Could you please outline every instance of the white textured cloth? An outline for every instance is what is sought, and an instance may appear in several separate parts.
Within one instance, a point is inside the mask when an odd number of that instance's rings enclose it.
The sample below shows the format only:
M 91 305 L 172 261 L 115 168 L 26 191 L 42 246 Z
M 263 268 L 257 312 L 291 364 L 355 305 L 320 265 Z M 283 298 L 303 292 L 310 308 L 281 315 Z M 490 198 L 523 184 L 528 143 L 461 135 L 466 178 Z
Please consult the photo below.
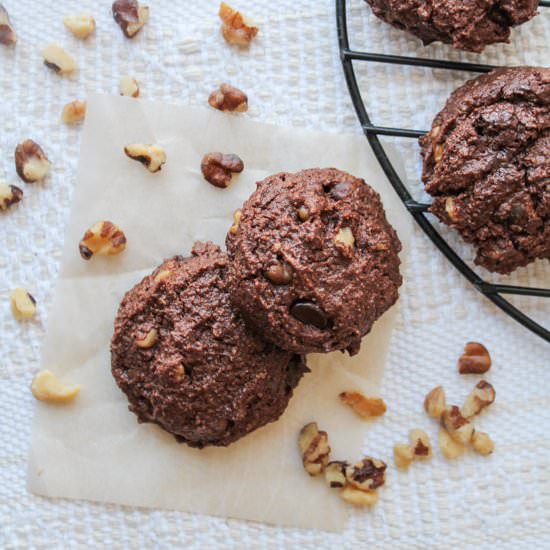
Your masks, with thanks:
M 1 329 L 0 398 L 0 548 L 82 548 L 86 547 L 149 548 L 377 548 L 388 549 L 437 547 L 538 549 L 550 547 L 550 396 L 550 348 L 491 305 L 464 281 L 417 228 L 414 232 L 411 256 L 398 310 L 398 328 L 395 333 L 381 391 L 389 406 L 387 415 L 373 423 L 363 451 L 391 462 L 392 443 L 405 440 L 410 427 L 425 427 L 435 441 L 438 428 L 422 413 L 422 398 L 431 387 L 443 383 L 451 401 L 460 404 L 475 381 L 456 375 L 455 362 L 466 340 L 481 340 L 490 348 L 495 364 L 488 377 L 497 389 L 497 402 L 479 419 L 479 427 L 491 434 L 498 448 L 490 458 L 469 454 L 451 463 L 442 459 L 436 449 L 432 462 L 414 465 L 406 474 L 391 468 L 378 506 L 371 511 L 351 510 L 348 529 L 341 534 L 293 530 L 175 512 L 157 511 L 33 497 L 25 491 L 25 477 L 33 402 L 28 385 L 38 365 L 40 349 L 56 277 L 78 160 L 79 129 L 64 127 L 59 120 L 64 103 L 93 91 L 116 93 L 120 76 L 126 72 L 141 81 L 143 97 L 204 106 L 207 95 L 220 81 L 231 81 L 250 94 L 250 116 L 258 120 L 335 132 L 360 132 L 348 96 L 338 56 L 333 0 L 240 1 L 238 6 L 260 23 L 261 33 L 249 51 L 241 52 L 227 46 L 218 34 L 217 1 L 185 1 L 151 0 L 151 22 L 133 42 L 124 39 L 110 16 L 110 1 L 51 2 L 3 0 L 20 38 L 15 50 L 0 48 L 0 119 L 0 177 L 17 184 L 12 152 L 17 142 L 30 136 L 41 143 L 55 166 L 46 184 L 21 185 L 26 193 L 22 204 L 0 217 L 0 325 Z M 469 75 L 371 64 L 359 66 L 360 81 L 375 122 L 425 129 L 447 95 Z M 420 48 L 418 42 L 374 19 L 362 0 L 352 0 L 349 12 L 351 44 L 357 49 L 476 60 L 480 57 L 457 53 L 442 45 Z M 550 8 L 541 8 L 541 16 L 514 32 L 512 45 L 489 47 L 481 60 L 497 64 L 546 64 L 550 42 Z M 50 41 L 60 42 L 77 57 L 82 70 L 72 78 L 60 78 L 43 67 L 39 50 Z M 39 316 L 35 322 L 16 323 L 9 312 L 9 290 L 16 286 L 25 286 L 38 300 Z M 63 15 L 91 12 L 98 22 L 97 34 L 85 43 L 77 42 L 63 27 Z M 538 262 L 505 280 L 513 283 L 548 285 L 549 265 Z M 514 302 L 542 321 L 549 321 L 550 304 L 541 299 L 515 298 Z M 411 143 L 402 146 L 411 182 L 418 182 L 418 148 Z M 473 252 L 451 235 L 450 239 L 468 260 Z

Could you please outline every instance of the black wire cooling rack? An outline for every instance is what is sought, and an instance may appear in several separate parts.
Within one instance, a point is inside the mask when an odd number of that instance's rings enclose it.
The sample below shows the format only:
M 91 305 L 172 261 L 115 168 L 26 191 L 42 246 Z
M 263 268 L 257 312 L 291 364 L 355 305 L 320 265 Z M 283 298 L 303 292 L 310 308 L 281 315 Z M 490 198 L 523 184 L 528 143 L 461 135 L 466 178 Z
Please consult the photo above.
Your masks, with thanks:
M 361 95 L 352 62 L 367 62 L 384 63 L 431 68 L 486 73 L 496 67 L 490 65 L 383 54 L 352 50 L 349 45 L 346 10 L 348 0 L 336 0 L 336 8 L 338 35 L 341 59 L 349 91 L 358 117 L 367 138 L 382 168 L 399 197 L 415 220 L 431 240 L 463 276 L 481 293 L 514 319 L 545 340 L 550 342 L 550 331 L 525 314 L 502 296 L 506 294 L 550 298 L 550 289 L 546 289 L 498 284 L 486 282 L 461 259 L 438 232 L 428 217 L 429 204 L 421 203 L 414 200 L 387 156 L 378 136 L 388 136 L 417 139 L 427 132 L 413 129 L 378 126 L 372 123 Z M 550 1 L 543 0 L 539 3 L 541 7 L 550 8 Z

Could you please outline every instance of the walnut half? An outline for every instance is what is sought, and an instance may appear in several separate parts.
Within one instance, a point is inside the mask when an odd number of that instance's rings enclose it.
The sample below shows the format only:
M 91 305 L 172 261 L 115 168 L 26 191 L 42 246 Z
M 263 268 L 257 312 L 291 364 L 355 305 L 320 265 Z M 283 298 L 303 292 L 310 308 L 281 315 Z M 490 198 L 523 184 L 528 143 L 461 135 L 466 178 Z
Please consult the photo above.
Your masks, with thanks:
M 244 171 L 244 162 L 235 154 L 225 154 L 218 152 L 205 154 L 201 162 L 201 170 L 205 179 L 214 186 L 220 188 L 227 188 L 232 180 L 233 175 Z

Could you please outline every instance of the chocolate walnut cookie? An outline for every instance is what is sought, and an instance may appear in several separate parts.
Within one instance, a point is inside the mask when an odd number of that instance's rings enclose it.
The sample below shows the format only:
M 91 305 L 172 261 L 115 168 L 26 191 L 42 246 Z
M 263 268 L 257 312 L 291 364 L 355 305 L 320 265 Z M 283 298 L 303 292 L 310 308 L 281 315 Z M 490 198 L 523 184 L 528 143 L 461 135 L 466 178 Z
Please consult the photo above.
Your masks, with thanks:
M 473 244 L 477 249 L 475 263 L 491 271 L 506 274 L 539 258 L 550 259 L 550 68 L 517 67 L 497 70 L 468 82 L 454 92 L 434 121 L 430 132 L 420 139 L 424 164 L 423 179 L 426 189 L 434 198 L 431 210 L 442 222 L 458 230 L 465 241 Z
M 451 44 L 458 49 L 475 52 L 482 52 L 486 45 L 509 41 L 511 27 L 524 23 L 536 15 L 539 0 L 370 0 L 366 0 L 376 16 L 395 27 L 406 30 L 420 38 L 425 45 L 438 41 Z
M 154 422 L 180 440 L 194 447 L 212 445 L 225 446 L 267 423 L 275 421 L 285 410 L 294 389 L 306 368 L 302 357 L 279 349 L 248 330 L 231 306 L 226 285 L 227 257 L 216 245 L 196 243 L 191 258 L 176 257 L 165 262 L 126 294 L 119 308 L 111 348 L 113 377 L 128 399 L 130 410 L 136 414 L 140 422 Z
M 280 173 L 257 183 L 257 189 L 244 205 L 226 240 L 231 263 L 229 269 L 233 302 L 248 322 L 263 335 L 281 347 L 300 353 L 346 350 L 352 355 L 358 352 L 362 336 L 369 332 L 373 324 L 397 299 L 401 279 L 398 254 L 401 244 L 394 230 L 386 219 L 379 195 L 363 181 L 337 169 L 311 169 L 295 173 Z

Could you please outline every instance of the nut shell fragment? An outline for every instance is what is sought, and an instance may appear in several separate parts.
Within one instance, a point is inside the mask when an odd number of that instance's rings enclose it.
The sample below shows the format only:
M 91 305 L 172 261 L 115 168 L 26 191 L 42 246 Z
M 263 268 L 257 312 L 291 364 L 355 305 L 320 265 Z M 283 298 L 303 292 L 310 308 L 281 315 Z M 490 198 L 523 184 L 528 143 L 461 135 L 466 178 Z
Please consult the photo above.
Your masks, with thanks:
M 222 21 L 221 31 L 224 38 L 228 43 L 240 46 L 248 46 L 257 34 L 260 29 L 255 26 L 245 17 L 239 12 L 224 2 L 221 2 L 219 10 L 219 16 Z
M 109 256 L 121 253 L 126 248 L 126 238 L 122 230 L 110 221 L 101 221 L 95 223 L 91 228 L 86 231 L 79 245 L 79 250 L 83 259 L 88 260 L 94 255 L 104 255 Z
M 246 94 L 239 89 L 226 83 L 222 83 L 219 88 L 213 91 L 208 98 L 208 102 L 210 106 L 221 111 L 240 112 L 244 112 L 248 110 L 248 99 Z
M 386 405 L 383 399 L 378 397 L 368 397 L 357 391 L 346 391 L 339 394 L 339 396 L 342 402 L 348 405 L 362 418 L 369 418 L 384 415 L 387 409 Z
M 124 149 L 126 155 L 130 158 L 139 162 L 145 166 L 149 172 L 154 173 L 159 172 L 166 161 L 166 155 L 165 151 L 161 146 L 153 144 L 129 144 Z
M 116 0 L 112 5 L 112 11 L 114 19 L 120 27 L 124 35 L 128 38 L 132 38 L 142 29 L 149 19 L 149 6 L 143 6 L 136 0 Z
M 15 288 L 10 295 L 10 301 L 12 313 L 16 320 L 29 320 L 35 316 L 37 308 L 35 298 L 23 288 Z
M 55 72 L 62 75 L 70 74 L 78 69 L 78 65 L 74 58 L 58 45 L 53 43 L 45 47 L 42 53 L 44 60 L 44 64 Z
M 31 139 L 27 139 L 17 145 L 15 152 L 15 160 L 16 170 L 20 178 L 27 183 L 33 183 L 41 180 L 45 178 L 49 171 L 51 166 L 48 158 L 41 147 Z
M 19 202 L 23 199 L 23 191 L 18 187 L 14 185 L 7 184 L 3 182 L 0 182 L 0 210 L 7 210 L 11 206 Z
M 81 387 L 78 385 L 65 385 L 60 382 L 50 370 L 43 370 L 36 374 L 32 382 L 31 389 L 34 396 L 37 400 L 55 403 L 65 403 L 73 400 L 79 394 Z
M 64 17 L 64 25 L 75 37 L 83 40 L 89 37 L 96 30 L 96 20 L 90 15 L 81 14 L 83 15 L 68 16 Z

